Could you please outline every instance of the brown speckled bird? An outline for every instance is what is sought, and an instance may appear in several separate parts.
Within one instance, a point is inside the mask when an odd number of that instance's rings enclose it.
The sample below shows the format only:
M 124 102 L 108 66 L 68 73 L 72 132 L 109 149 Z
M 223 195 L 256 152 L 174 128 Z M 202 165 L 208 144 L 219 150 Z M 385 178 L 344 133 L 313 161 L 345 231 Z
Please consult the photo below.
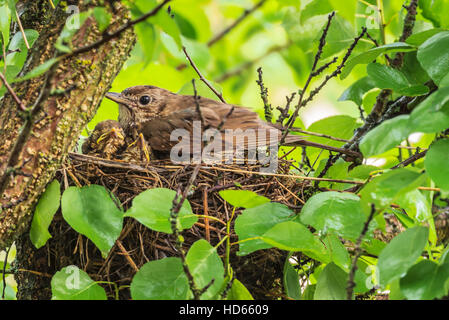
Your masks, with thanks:
M 110 92 L 106 94 L 107 98 L 119 103 L 119 122 L 127 135 L 134 135 L 141 132 L 153 151 L 162 152 L 169 152 L 178 141 L 170 141 L 170 135 L 174 129 L 185 129 L 192 133 L 193 121 L 203 121 L 204 127 L 211 128 L 217 128 L 222 124 L 221 128 L 223 132 L 227 129 L 239 129 L 243 131 L 250 129 L 267 131 L 266 137 L 270 137 L 269 130 L 276 130 L 279 140 L 282 134 L 280 127 L 264 121 L 254 112 L 244 107 L 224 103 L 202 97 L 196 100 L 194 96 L 180 95 L 158 87 L 146 85 L 127 88 L 120 93 Z M 310 146 L 340 152 L 341 149 L 304 140 L 300 135 L 287 134 L 284 145 L 293 146 Z M 246 147 L 260 143 L 255 135 L 244 142 Z M 348 150 L 347 154 L 358 155 Z M 234 108 L 233 112 L 229 116 L 230 108 Z M 199 104 L 200 112 L 198 112 L 197 103 Z
M 97 124 L 93 131 L 88 138 L 82 145 L 82 150 L 83 154 L 95 155 L 102 158 L 109 159 L 115 158 L 117 154 L 125 145 L 125 134 L 119 122 L 112 120 L 107 120 L 101 122 Z

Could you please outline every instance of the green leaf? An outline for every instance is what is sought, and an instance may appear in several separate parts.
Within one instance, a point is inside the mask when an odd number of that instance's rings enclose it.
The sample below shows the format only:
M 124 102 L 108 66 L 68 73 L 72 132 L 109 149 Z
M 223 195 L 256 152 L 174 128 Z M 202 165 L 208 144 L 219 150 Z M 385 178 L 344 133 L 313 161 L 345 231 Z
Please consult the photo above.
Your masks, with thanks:
M 397 204 L 403 208 L 406 212 L 407 216 L 402 215 L 402 220 L 400 219 L 398 214 L 395 211 L 395 214 L 402 223 L 406 219 L 410 217 L 414 218 L 412 219 L 413 225 L 416 225 L 416 221 L 419 223 L 426 223 L 429 228 L 429 239 L 432 243 L 436 243 L 437 239 L 435 225 L 432 213 L 432 209 L 430 204 L 426 198 L 419 190 L 415 189 L 397 198 Z M 406 228 L 408 226 L 405 224 Z
M 381 124 L 370 131 L 364 136 L 360 143 L 360 149 L 365 157 L 369 157 L 381 154 L 393 148 L 398 145 L 409 136 L 410 132 L 409 121 L 409 115 L 402 115 L 382 122 Z M 384 138 L 388 136 L 388 140 Z
M 440 32 L 446 31 L 445 29 L 439 28 L 434 28 L 415 33 L 411 35 L 406 39 L 406 43 L 407 43 L 414 46 L 419 46 L 423 43 L 428 39 Z
M 370 177 L 370 173 L 375 172 L 373 171 L 377 171 L 380 169 L 378 167 L 370 165 L 360 165 L 358 166 L 357 166 L 350 171 L 349 172 L 349 177 L 359 179 L 367 179 Z
M 319 120 L 311 124 L 307 129 L 309 131 L 325 134 L 344 139 L 348 139 L 352 137 L 354 131 L 358 126 L 355 118 L 345 115 L 337 115 L 335 116 L 327 117 Z M 330 141 L 329 139 L 314 137 L 308 137 L 308 140 L 316 142 L 320 142 L 321 141 L 330 145 L 337 146 L 341 146 L 344 142 L 334 141 Z
M 361 105 L 362 103 L 363 96 L 370 90 L 376 86 L 372 79 L 369 77 L 362 77 L 364 78 L 358 80 L 352 84 L 349 88 L 344 91 L 342 95 L 338 98 L 338 101 L 353 101 L 357 105 Z
M 385 286 L 394 280 L 398 279 L 404 275 L 410 267 L 414 264 L 421 254 L 427 242 L 428 236 L 428 229 L 420 226 L 412 228 L 406 230 L 391 240 L 391 241 L 382 251 L 379 256 L 377 266 L 379 270 L 380 284 Z
M 54 215 L 57 211 L 60 205 L 60 185 L 57 180 L 53 180 L 49 185 L 45 191 L 41 196 L 37 205 L 35 209 L 31 226 L 30 234 L 30 238 L 35 247 L 38 249 L 44 245 L 51 236 L 48 230 Z
M 362 101 L 362 105 L 364 110 L 368 115 L 372 110 L 373 106 L 375 105 L 377 98 L 377 97 L 381 91 L 381 89 L 376 88 L 371 90 L 364 95 Z
M 348 274 L 341 269 L 333 263 L 329 263 L 320 274 L 316 287 L 314 295 L 314 300 L 346 300 L 346 290 L 347 284 Z
M 107 297 L 104 289 L 91 279 L 87 273 L 77 267 L 72 265 L 61 269 L 60 271 L 56 272 L 51 281 L 52 295 L 52 300 L 106 300 Z
M 348 179 L 348 169 L 350 164 L 342 159 L 339 159 L 331 166 L 323 177 L 323 178 L 340 179 Z M 320 187 L 332 189 L 337 190 L 343 190 L 348 188 L 351 186 L 348 184 L 344 184 L 325 181 L 319 183 Z M 319 165 L 315 171 L 314 176 L 318 177 L 319 175 L 324 169 L 328 160 L 327 158 L 321 160 Z
M 59 59 L 57 58 L 52 58 L 31 70 L 27 74 L 22 77 L 14 79 L 12 83 L 20 82 L 34 78 L 43 74 L 51 68 L 55 63 L 59 61 Z
M 0 3 L 0 31 L 2 38 L 2 42 L 5 49 L 9 43 L 10 27 L 12 14 L 10 6 L 8 2 L 10 1 L 3 1 L 1 2 Z
M 301 21 L 304 22 L 308 19 L 314 16 L 326 14 L 334 10 L 332 6 L 329 2 L 329 0 L 313 0 L 305 6 L 305 7 L 301 12 Z
M 429 92 L 429 87 L 422 85 L 411 85 L 408 80 L 404 73 L 398 70 L 391 67 L 376 63 L 372 63 L 367 66 L 367 71 L 369 76 L 374 82 L 377 87 L 383 89 L 390 89 L 394 91 L 399 94 L 407 96 L 417 96 L 425 94 Z
M 438 85 L 443 78 L 449 73 L 449 31 L 448 31 L 438 33 L 427 40 L 423 44 L 419 46 L 417 54 L 417 58 L 421 65 L 424 69 L 434 81 Z
M 334 234 L 327 234 L 323 240 L 324 244 L 328 251 L 330 255 L 332 261 L 339 267 L 345 271 L 349 272 L 350 263 L 351 263 L 350 257 L 347 250 L 338 237 Z
M 23 32 L 19 32 L 15 33 L 11 40 L 9 44 L 8 50 L 13 52 L 7 54 L 5 61 L 7 66 L 13 65 L 18 67 L 19 71 L 22 67 L 26 59 L 28 52 L 22 33 Z M 37 31 L 30 29 L 26 29 L 24 32 L 31 49 L 39 35 Z M 14 77 L 18 74 L 14 74 L 13 78 Z
M 100 32 L 104 32 L 107 28 L 109 26 L 112 16 L 104 7 L 95 7 L 93 10 L 93 15 L 97 22 L 98 26 Z
M 156 15 L 151 17 L 147 19 L 145 24 L 152 24 L 157 26 L 167 34 L 171 36 L 175 41 L 179 50 L 182 46 L 181 34 L 179 28 L 176 22 L 169 13 L 165 10 L 160 10 Z M 156 0 L 140 0 L 133 3 L 131 3 L 132 13 L 133 19 L 138 18 L 144 14 L 154 9 L 158 4 Z M 148 41 L 148 39 L 144 39 L 144 41 Z M 138 25 L 135 26 L 138 27 Z
M 305 301 L 314 300 L 314 295 L 316 287 L 316 284 L 308 284 L 302 295 L 302 300 L 307 300 Z
M 138 43 L 142 49 L 144 54 L 144 61 L 146 65 L 153 60 L 155 55 L 156 48 L 156 44 L 159 38 L 158 34 L 155 29 L 154 25 L 146 22 L 142 22 L 134 26 L 137 37 Z
M 164 188 L 155 188 L 144 191 L 134 198 L 132 204 L 131 208 L 127 210 L 125 216 L 132 217 L 136 219 L 145 226 L 156 231 L 168 233 L 172 233 L 170 218 L 170 213 L 173 206 L 173 201 L 176 195 L 176 192 L 172 190 Z M 180 230 L 191 228 L 193 224 L 197 222 L 198 218 L 197 216 L 193 214 L 190 204 L 187 200 L 185 200 L 179 212 L 178 217 L 177 228 Z
M 423 17 L 429 20 L 433 23 L 435 27 L 449 27 L 449 22 L 447 21 L 447 17 L 445 13 L 447 13 L 449 9 L 449 2 L 445 0 L 419 0 L 419 7 L 421 8 Z
M 151 261 L 143 265 L 133 278 L 130 289 L 132 300 L 187 300 L 191 295 L 187 277 L 183 269 L 181 259 L 176 257 L 169 257 L 159 260 Z
M 255 300 L 247 289 L 239 280 L 235 279 L 234 278 L 233 283 L 231 288 L 229 291 L 226 299 L 229 300 Z
M 282 250 L 293 251 L 300 251 L 314 259 L 324 262 L 330 262 L 328 253 L 318 237 L 314 236 L 305 226 L 299 223 L 291 221 L 288 221 L 277 224 L 266 232 L 261 238 L 267 243 Z
M 427 152 L 424 162 L 425 167 L 426 171 L 430 177 L 438 186 L 447 191 L 449 191 L 449 166 L 447 165 L 449 160 L 449 139 L 444 139 L 436 141 Z
M 235 225 L 235 231 L 238 236 L 239 241 L 240 241 L 250 238 L 261 236 L 272 227 L 281 222 L 285 222 L 294 218 L 294 213 L 286 206 L 282 204 L 273 202 L 269 202 L 259 206 L 245 210 L 236 218 Z M 245 255 L 257 250 L 269 248 L 272 246 L 259 239 L 254 239 L 252 240 L 246 241 L 239 244 L 239 248 L 238 255 Z
M 405 87 L 400 89 L 395 90 L 398 94 L 411 97 L 424 95 L 430 92 L 429 87 L 428 87 L 424 85 L 410 85 L 409 87 Z
M 201 289 L 209 285 L 212 280 L 214 280 L 214 282 L 201 297 L 201 299 L 214 299 L 221 292 L 224 281 L 224 269 L 222 261 L 218 255 L 216 249 L 209 244 L 206 240 L 202 239 L 195 242 L 188 251 L 186 258 L 186 262 L 193 277 L 195 283 L 198 288 Z
M 431 300 L 437 298 L 441 298 L 447 295 L 449 289 L 447 281 L 449 278 L 449 263 L 445 263 L 441 265 L 428 260 L 423 260 L 410 268 L 405 276 L 400 281 L 400 288 L 405 297 L 410 300 Z
M 409 86 L 408 80 L 403 73 L 398 70 L 388 66 L 377 63 L 371 63 L 367 65 L 367 72 L 369 76 L 374 82 L 377 87 L 383 89 L 388 89 L 397 90 Z
M 194 40 L 198 40 L 198 35 L 194 25 L 185 17 L 178 12 L 177 12 L 174 17 L 175 21 L 177 24 L 179 28 L 182 35 L 190 39 Z
M 367 218 L 360 204 L 360 200 L 358 196 L 350 193 L 343 193 L 332 191 L 328 192 L 322 192 L 315 195 L 310 198 L 303 207 L 299 216 L 300 221 L 304 224 L 310 225 L 316 229 L 325 232 L 334 232 L 338 235 L 348 239 L 357 239 L 362 230 Z
M 268 198 L 261 196 L 254 192 L 249 190 L 223 190 L 219 192 L 221 197 L 235 207 L 252 208 L 271 201 Z
M 55 44 L 55 48 L 62 52 L 68 53 L 72 51 L 71 39 L 89 17 L 93 11 L 89 10 L 88 11 L 76 13 L 72 14 L 68 19 Z
M 285 293 L 288 297 L 296 300 L 300 300 L 301 298 L 301 292 L 300 281 L 298 273 L 293 267 L 290 263 L 289 259 L 290 259 L 291 254 L 289 254 L 289 255 L 285 261 L 284 265 L 283 276 L 283 284 L 285 289 Z
M 354 293 L 359 294 L 365 293 L 371 289 L 372 287 L 373 286 L 368 284 L 368 281 L 372 279 L 372 278 L 369 278 L 370 274 L 371 276 L 373 275 L 369 272 L 371 268 L 370 267 L 367 263 L 365 263 L 363 259 L 358 259 L 357 264 L 357 269 L 355 274 L 354 281 L 357 284 L 354 288 Z
M 73 229 L 89 238 L 100 250 L 103 257 L 106 257 L 109 251 L 112 247 L 119 236 L 122 229 L 123 221 L 123 212 L 119 210 L 108 192 L 104 187 L 97 185 L 91 185 L 80 188 L 74 187 L 67 188 L 63 194 L 61 202 L 61 208 L 63 216 L 66 221 Z
M 355 66 L 359 64 L 366 64 L 370 63 L 377 58 L 380 54 L 399 52 L 406 52 L 415 51 L 417 48 L 409 44 L 402 42 L 396 42 L 394 43 L 388 44 L 370 49 L 353 58 L 348 61 L 346 65 L 343 69 L 341 75 L 341 79 L 345 79 L 350 73 Z
M 431 80 L 429 75 L 427 73 L 421 66 L 417 58 L 417 52 L 409 52 L 405 53 L 402 66 L 400 70 L 407 78 L 410 84 L 412 89 L 401 89 L 404 91 L 411 90 L 415 87 L 419 88 L 420 87 L 426 87 L 427 92 L 429 89 L 424 84 Z
M 415 108 L 410 115 L 409 125 L 411 130 L 414 132 L 436 133 L 449 127 L 449 86 L 447 87 L 442 87 L 430 95 Z
M 392 170 L 374 178 L 364 187 L 360 193 L 361 198 L 363 203 L 366 204 L 372 203 L 376 205 L 376 210 L 381 211 L 387 207 L 398 197 L 411 190 L 415 189 L 420 181 L 421 175 L 420 173 L 407 168 L 402 168 L 398 169 Z

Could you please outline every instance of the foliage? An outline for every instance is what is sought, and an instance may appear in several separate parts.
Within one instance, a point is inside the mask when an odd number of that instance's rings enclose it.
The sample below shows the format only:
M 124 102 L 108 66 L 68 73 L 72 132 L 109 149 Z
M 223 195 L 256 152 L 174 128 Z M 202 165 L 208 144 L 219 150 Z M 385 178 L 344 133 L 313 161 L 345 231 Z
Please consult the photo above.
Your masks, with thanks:
M 399 42 L 407 10 L 401 8 L 403 1 L 302 1 L 269 1 L 221 39 L 210 45 L 218 25 L 229 24 L 240 16 L 243 10 L 255 4 L 251 1 L 206 1 L 179 0 L 149 19 L 134 26 L 138 42 L 126 66 L 114 81 L 112 91 L 139 84 L 150 84 L 188 94 L 190 81 L 197 76 L 186 64 L 182 48 L 186 48 L 197 65 L 229 101 L 253 106 L 262 115 L 262 103 L 257 95 L 254 67 L 263 64 L 266 84 L 273 96 L 273 105 L 283 103 L 284 93 L 295 92 L 305 83 L 317 52 L 320 37 L 330 12 L 337 11 L 337 16 L 327 34 L 327 42 L 319 62 L 324 66 L 335 56 L 341 61 L 363 25 L 370 36 L 365 37 L 349 52 L 350 58 L 341 70 L 338 82 L 331 83 L 315 98 L 321 103 L 341 101 L 339 113 L 310 120 L 305 108 L 294 126 L 308 123 L 306 130 L 340 139 L 331 141 L 321 136 L 308 140 L 340 147 L 369 124 L 368 118 L 381 93 L 386 91 L 391 106 L 405 98 L 408 102 L 387 114 L 381 114 L 380 121 L 368 129 L 358 143 L 365 161 L 352 166 L 342 161 L 333 162 L 330 152 L 308 148 L 303 156 L 298 150 L 291 153 L 295 166 L 310 176 L 346 180 L 345 185 L 337 181 L 316 182 L 314 191 L 299 212 L 246 190 L 222 190 L 219 195 L 233 206 L 236 217 L 233 228 L 239 242 L 229 243 L 229 233 L 220 245 L 238 245 L 238 255 L 246 255 L 262 249 L 275 248 L 290 252 L 283 268 L 285 295 L 293 299 L 340 299 L 390 290 L 390 296 L 402 296 L 408 299 L 432 299 L 447 296 L 449 288 L 448 248 L 437 240 L 433 212 L 443 206 L 436 198 L 447 200 L 449 188 L 449 172 L 447 165 L 449 150 L 449 37 L 446 0 L 420 1 L 413 35 Z M 136 196 L 126 213 L 103 186 L 69 187 L 60 196 L 60 186 L 55 181 L 43 194 L 36 208 L 30 236 L 37 249 L 49 239 L 48 226 L 61 201 L 62 216 L 71 227 L 91 240 L 106 257 L 122 231 L 124 217 L 135 219 L 151 230 L 166 233 L 188 229 L 198 220 L 186 199 L 173 224 L 172 202 L 177 192 L 163 188 L 148 190 Z M 188 250 L 185 259 L 170 257 L 146 263 L 134 276 L 130 288 L 132 299 L 191 299 L 193 286 L 200 290 L 202 299 L 252 299 L 251 294 L 233 274 L 228 256 L 221 260 L 216 247 L 204 240 L 198 240 Z M 44 74 L 58 59 L 50 59 L 24 75 L 19 75 L 29 50 L 20 31 L 10 36 L 10 23 L 16 19 L 13 0 L 0 3 L 0 31 L 3 51 L 7 54 L 0 63 L 9 84 Z M 52 277 L 53 299 L 107 299 L 104 289 L 76 266 L 64 268 Z M 384 214 L 395 215 L 404 230 L 387 244 L 375 238 L 374 231 L 384 229 Z M 94 18 L 100 31 L 107 31 L 111 17 L 106 9 L 100 7 L 79 14 L 80 22 Z M 116 106 L 110 101 L 104 101 L 90 124 L 91 129 L 99 121 L 118 117 Z M 155 8 L 158 1 L 127 1 L 133 19 Z M 77 30 L 65 28 L 58 41 L 57 48 L 61 53 L 73 52 L 71 38 Z M 31 49 L 38 36 L 37 30 L 23 30 Z M 351 191 L 347 180 L 364 182 L 356 192 L 336 192 L 342 190 Z M 215 22 L 203 9 L 221 11 Z M 304 264 L 292 257 L 298 251 L 310 261 Z M 314 85 L 327 78 L 324 72 L 314 79 Z M 67 286 L 67 279 L 76 273 L 75 285 Z M 211 95 L 204 87 L 199 89 L 201 95 Z M 401 65 L 395 65 L 393 58 L 403 58 Z M 379 2 L 385 6 L 383 11 L 378 10 Z M 6 297 L 13 297 L 9 286 Z M 6 91 L 4 85 L 0 90 L 2 96 Z M 404 164 L 403 159 L 414 160 Z

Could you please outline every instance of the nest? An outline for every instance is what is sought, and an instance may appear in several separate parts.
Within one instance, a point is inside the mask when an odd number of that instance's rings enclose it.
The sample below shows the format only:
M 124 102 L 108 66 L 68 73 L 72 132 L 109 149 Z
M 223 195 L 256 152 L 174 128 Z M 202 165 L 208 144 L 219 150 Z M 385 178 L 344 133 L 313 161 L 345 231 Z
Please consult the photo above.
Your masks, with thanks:
M 79 235 L 68 226 L 59 214 L 50 228 L 53 238 L 49 241 L 46 260 L 53 262 L 56 271 L 68 264 L 75 264 L 89 274 L 93 280 L 115 282 L 121 288 L 119 294 L 121 299 L 130 299 L 129 285 L 134 275 L 141 266 L 149 261 L 179 255 L 174 245 L 175 241 L 173 235 L 152 231 L 134 219 L 125 218 L 121 235 L 106 259 L 102 258 L 98 249 L 84 236 Z M 207 166 L 201 167 L 192 191 L 188 198 L 194 213 L 213 216 L 226 223 L 230 218 L 233 207 L 221 198 L 218 192 L 225 189 L 240 189 L 251 190 L 272 200 L 286 205 L 295 211 L 299 210 L 304 202 L 299 195 L 303 195 L 310 187 L 307 182 L 301 182 L 289 176 L 290 162 L 280 158 L 278 175 L 264 175 L 260 172 L 261 166 L 256 164 Z M 107 160 L 82 154 L 70 154 L 70 158 L 59 172 L 58 177 L 65 186 L 74 185 L 81 186 L 91 184 L 102 185 L 113 193 L 121 202 L 125 210 L 129 208 L 134 197 L 147 189 L 156 188 L 183 189 L 187 184 L 194 169 L 193 165 L 175 165 L 168 161 L 152 161 L 150 165 L 142 165 L 113 160 Z M 283 298 L 282 277 L 286 253 L 276 249 L 261 250 L 246 256 L 237 256 L 238 245 L 231 247 L 231 262 L 236 278 L 242 282 L 256 299 L 276 299 Z M 226 226 L 219 222 L 200 218 L 192 228 L 182 232 L 186 252 L 196 240 L 205 239 L 215 246 L 226 234 Z M 114 297 L 116 293 L 114 285 L 106 285 L 109 297 Z M 218 254 L 224 258 L 225 244 L 218 247 Z M 238 240 L 236 235 L 232 233 L 231 242 Z M 236 215 L 240 214 L 241 210 L 237 210 Z

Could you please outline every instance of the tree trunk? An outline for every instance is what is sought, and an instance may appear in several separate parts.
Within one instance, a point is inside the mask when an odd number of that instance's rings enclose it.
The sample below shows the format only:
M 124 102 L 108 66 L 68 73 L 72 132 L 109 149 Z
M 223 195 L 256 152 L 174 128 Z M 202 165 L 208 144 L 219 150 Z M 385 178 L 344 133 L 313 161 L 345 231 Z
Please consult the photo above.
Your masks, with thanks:
M 44 75 L 21 83 L 13 88 L 27 107 L 31 108 L 29 112 L 21 112 L 10 94 L 6 94 L 0 109 L 0 139 L 3 143 L 0 147 L 0 187 L 2 211 L 0 215 L 0 249 L 9 245 L 21 234 L 28 229 L 33 207 L 69 152 L 75 145 L 82 130 L 95 113 L 100 102 L 127 58 L 135 42 L 135 37 L 132 31 L 125 31 L 117 38 L 91 51 L 65 59 L 56 64 Z M 54 57 L 56 53 L 54 45 L 69 15 L 59 6 L 54 10 L 50 8 L 47 0 L 36 1 L 28 1 L 23 4 L 25 11 L 23 18 L 26 27 L 36 16 L 40 17 L 40 35 L 26 62 L 23 74 L 35 67 Z M 82 26 L 72 40 L 74 47 L 80 47 L 99 39 L 101 35 L 96 26 L 95 20 L 91 17 Z M 113 13 L 113 20 L 109 30 L 113 30 L 124 23 L 127 18 L 127 10 L 118 2 L 114 2 L 113 7 L 107 6 Z M 81 12 L 95 6 L 100 1 L 75 1 Z
M 0 180 L 0 250 L 16 241 L 17 247 L 16 268 L 36 270 L 32 267 L 44 263 L 34 256 L 36 252 L 29 239 L 28 231 L 34 206 L 48 183 L 52 180 L 68 153 L 74 148 L 82 130 L 94 115 L 102 99 L 126 60 L 135 42 L 135 36 L 131 28 L 116 38 L 90 51 L 64 59 L 54 65 L 45 74 L 14 86 L 14 90 L 30 111 L 22 112 L 8 92 L 3 99 L 0 108 Z M 69 14 L 61 4 L 53 10 L 47 0 L 38 1 L 21 1 L 17 6 L 24 28 L 33 28 L 39 32 L 39 37 L 29 53 L 22 75 L 57 55 L 54 45 L 65 24 Z M 21 273 L 16 277 L 18 284 L 18 298 L 28 299 L 49 298 L 49 279 L 29 273 Z M 67 5 L 76 5 L 81 13 L 102 3 L 112 14 L 111 24 L 107 31 L 115 30 L 128 20 L 128 11 L 119 1 L 81 1 L 67 1 Z M 73 48 L 82 47 L 101 38 L 94 17 L 89 17 L 72 39 Z

